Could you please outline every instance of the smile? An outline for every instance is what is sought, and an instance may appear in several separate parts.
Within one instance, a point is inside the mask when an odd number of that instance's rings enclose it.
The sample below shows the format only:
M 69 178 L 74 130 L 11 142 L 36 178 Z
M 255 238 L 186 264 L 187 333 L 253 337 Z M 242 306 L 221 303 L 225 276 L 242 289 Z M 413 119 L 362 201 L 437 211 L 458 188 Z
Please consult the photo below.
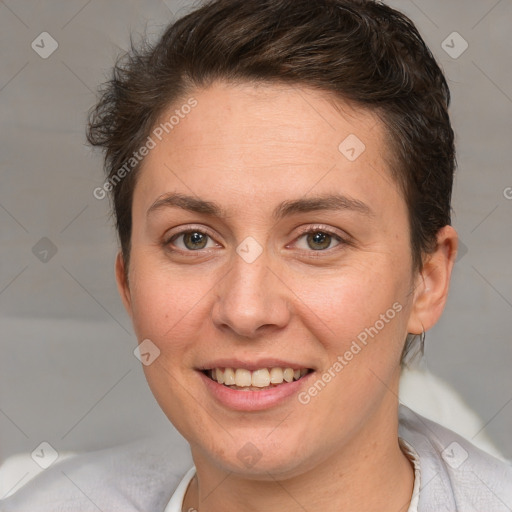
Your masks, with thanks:
M 270 368 L 263 368 L 252 371 L 244 368 L 215 368 L 203 371 L 209 378 L 216 382 L 232 389 L 243 391 L 256 391 L 273 388 L 283 384 L 292 382 L 300 379 L 312 371 L 306 368 L 299 369 L 295 369 L 288 367 L 274 367 Z

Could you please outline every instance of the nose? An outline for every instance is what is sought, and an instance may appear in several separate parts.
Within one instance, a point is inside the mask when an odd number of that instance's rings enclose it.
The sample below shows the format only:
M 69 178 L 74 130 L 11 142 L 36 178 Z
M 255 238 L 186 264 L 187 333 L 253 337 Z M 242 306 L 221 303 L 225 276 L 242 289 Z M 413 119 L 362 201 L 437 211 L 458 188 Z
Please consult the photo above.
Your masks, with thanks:
M 257 260 L 251 263 L 246 262 L 238 254 L 234 254 L 231 269 L 218 285 L 216 292 L 216 299 L 213 306 L 212 313 L 213 322 L 220 330 L 229 331 L 236 334 L 238 338 L 254 339 L 264 334 L 266 335 L 284 328 L 290 322 L 291 310 L 289 299 L 291 292 L 278 274 L 270 268 L 268 259 L 264 251 Z

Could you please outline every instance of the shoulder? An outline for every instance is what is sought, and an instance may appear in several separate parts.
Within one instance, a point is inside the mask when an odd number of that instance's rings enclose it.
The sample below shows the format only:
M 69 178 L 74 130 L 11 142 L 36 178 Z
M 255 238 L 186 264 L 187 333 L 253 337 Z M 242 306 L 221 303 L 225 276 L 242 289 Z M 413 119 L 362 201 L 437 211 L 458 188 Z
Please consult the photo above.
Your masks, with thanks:
M 85 512 L 103 510 L 111 512 L 127 512 L 145 510 L 159 511 L 163 510 L 185 472 L 193 465 L 188 446 L 184 442 L 168 436 L 159 436 L 93 452 L 84 453 L 55 464 L 29 482 L 12 496 L 0 502 L 0 511 L 5 512 L 74 512 Z
M 419 512 L 491 511 L 496 512 L 512 510 L 512 466 L 490 455 L 476 447 L 463 437 L 401 405 L 399 415 L 399 436 L 410 444 L 419 456 L 421 472 L 421 488 L 418 508 Z

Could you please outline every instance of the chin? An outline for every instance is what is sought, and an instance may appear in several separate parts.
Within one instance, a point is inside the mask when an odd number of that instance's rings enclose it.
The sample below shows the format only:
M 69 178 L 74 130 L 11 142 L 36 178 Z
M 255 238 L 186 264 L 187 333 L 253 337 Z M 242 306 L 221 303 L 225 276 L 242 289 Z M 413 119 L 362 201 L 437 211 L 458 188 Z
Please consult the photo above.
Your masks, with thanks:
M 206 458 L 222 472 L 231 473 L 242 478 L 261 481 L 285 480 L 297 476 L 315 468 L 316 464 L 321 464 L 326 455 L 320 451 L 316 454 L 310 451 L 313 449 L 312 444 L 303 442 L 304 436 L 296 436 L 295 443 L 291 440 L 289 435 L 282 439 L 277 438 L 271 442 L 267 433 L 252 436 L 246 430 L 243 435 L 215 440 L 211 439 L 212 446 L 202 446 L 199 460 Z

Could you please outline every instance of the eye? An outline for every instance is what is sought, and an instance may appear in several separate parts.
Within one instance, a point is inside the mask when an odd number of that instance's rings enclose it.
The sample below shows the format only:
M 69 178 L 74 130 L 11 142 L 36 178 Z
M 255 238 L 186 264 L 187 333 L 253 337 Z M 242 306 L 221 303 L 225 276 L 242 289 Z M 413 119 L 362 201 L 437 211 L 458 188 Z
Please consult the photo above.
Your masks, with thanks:
M 180 232 L 174 235 L 166 241 L 166 245 L 173 245 L 183 251 L 196 251 L 211 248 L 217 245 L 211 238 L 209 234 L 203 231 L 196 229 L 192 229 Z M 207 246 L 209 238 L 214 245 Z M 176 242 L 181 239 L 181 244 Z
M 348 244 L 349 242 L 334 232 L 321 226 L 316 227 L 311 227 L 307 230 L 303 231 L 296 240 L 295 244 L 299 249 L 307 251 L 324 252 L 328 250 L 344 244 Z M 218 245 L 210 234 L 204 230 L 191 228 L 174 234 L 167 239 L 164 243 L 165 246 L 171 246 L 170 249 L 185 252 L 195 252 L 220 246 Z
M 297 245 L 300 249 L 318 251 L 324 251 L 328 249 L 331 249 L 345 242 L 345 240 L 338 235 L 326 229 L 315 228 L 311 228 L 303 233 L 297 238 L 297 241 L 304 239 L 305 244 L 303 243 L 301 248 L 299 241 Z M 336 242 L 335 246 L 330 245 L 334 242 Z

